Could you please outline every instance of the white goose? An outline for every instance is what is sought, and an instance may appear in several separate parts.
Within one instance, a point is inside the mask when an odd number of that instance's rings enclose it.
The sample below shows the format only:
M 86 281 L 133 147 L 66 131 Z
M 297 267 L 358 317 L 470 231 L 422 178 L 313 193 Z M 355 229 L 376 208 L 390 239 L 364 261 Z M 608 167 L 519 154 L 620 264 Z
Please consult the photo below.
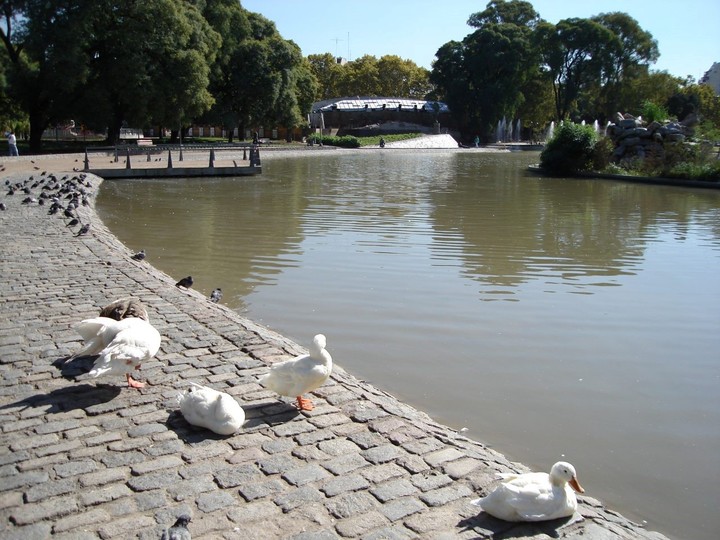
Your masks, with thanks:
M 259 379 L 260 383 L 267 388 L 283 396 L 296 397 L 298 409 L 309 411 L 314 408 L 310 399 L 303 398 L 302 395 L 316 389 L 326 382 L 332 372 L 332 357 L 325 349 L 326 345 L 326 337 L 322 334 L 317 334 L 314 338 L 308 355 L 301 355 L 289 360 L 273 364 L 270 368 L 270 372 Z
M 584 490 L 577 481 L 576 471 L 573 466 L 566 462 L 556 462 L 549 473 L 532 473 L 503 475 L 503 482 L 485 497 L 471 501 L 471 504 L 478 506 L 491 515 L 502 520 L 514 522 L 523 521 L 544 521 L 570 516 L 577 510 L 577 500 L 573 489 L 582 494 Z
M 188 392 L 178 396 L 180 410 L 187 422 L 193 425 L 205 428 L 222 435 L 230 435 L 236 432 L 243 424 L 245 420 L 245 412 L 237 401 L 228 394 L 191 382 L 193 386 Z
M 135 380 L 129 374 L 140 367 L 141 363 L 153 357 L 159 350 L 161 339 L 159 332 L 145 320 L 135 317 L 126 318 L 119 321 L 106 317 L 97 317 L 81 321 L 75 328 L 85 341 L 85 346 L 71 357 L 90 356 L 99 355 L 95 361 L 89 375 L 93 377 L 108 374 L 125 374 L 129 386 L 135 388 L 142 388 L 146 384 Z

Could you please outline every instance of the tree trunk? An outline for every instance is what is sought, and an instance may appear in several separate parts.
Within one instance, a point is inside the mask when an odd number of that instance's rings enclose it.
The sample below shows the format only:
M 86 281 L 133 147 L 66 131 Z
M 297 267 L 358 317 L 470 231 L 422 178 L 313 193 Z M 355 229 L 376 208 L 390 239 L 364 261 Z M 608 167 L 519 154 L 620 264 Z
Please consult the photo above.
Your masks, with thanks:
M 40 153 L 42 148 L 42 135 L 48 123 L 47 118 L 43 114 L 38 111 L 31 111 L 29 115 L 30 127 L 30 137 L 29 144 L 30 152 L 35 153 Z

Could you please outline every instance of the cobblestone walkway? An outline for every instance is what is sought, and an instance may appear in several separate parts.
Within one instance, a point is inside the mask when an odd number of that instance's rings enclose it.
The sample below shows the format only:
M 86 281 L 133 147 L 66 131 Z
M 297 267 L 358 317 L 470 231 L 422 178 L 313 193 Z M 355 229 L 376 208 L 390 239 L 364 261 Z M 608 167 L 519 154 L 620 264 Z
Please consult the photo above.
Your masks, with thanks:
M 315 411 L 300 413 L 256 383 L 268 364 L 306 350 L 191 290 L 175 288 L 174 280 L 143 262 L 130 260 L 131 252 L 111 235 L 88 206 L 80 209 L 81 220 L 92 227 L 82 237 L 58 215 L 48 215 L 48 205 L 22 204 L 25 193 L 8 196 L 4 184 L 0 199 L 8 208 L 0 213 L 0 427 L 0 537 L 4 540 L 118 538 L 156 539 L 183 511 L 193 515 L 189 528 L 195 539 L 317 539 L 575 538 L 597 540 L 665 537 L 642 529 L 590 497 L 582 497 L 581 514 L 570 520 L 533 525 L 512 525 L 481 515 L 467 501 L 486 492 L 496 473 L 525 469 L 479 443 L 468 439 L 336 367 L 331 380 L 314 393 Z M 131 294 L 147 304 L 151 321 L 164 337 L 160 352 L 137 373 L 150 384 L 142 390 L 126 388 L 124 378 L 89 380 L 83 376 L 90 366 L 63 361 L 80 347 L 73 323 L 97 315 L 100 307 Z M 189 426 L 177 411 L 176 396 L 191 380 L 235 395 L 247 412 L 246 426 L 234 436 L 223 437 Z M 10 181 L 26 180 L 29 176 L 16 174 Z M 90 177 L 94 193 L 100 180 Z

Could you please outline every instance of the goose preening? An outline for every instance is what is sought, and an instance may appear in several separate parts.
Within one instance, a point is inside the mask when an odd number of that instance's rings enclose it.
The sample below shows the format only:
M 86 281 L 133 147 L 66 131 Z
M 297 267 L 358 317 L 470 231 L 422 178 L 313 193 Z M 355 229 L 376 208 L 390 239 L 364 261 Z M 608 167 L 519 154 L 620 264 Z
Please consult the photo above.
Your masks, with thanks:
M 115 301 L 100 309 L 99 317 L 107 317 L 119 321 L 126 318 L 133 317 L 139 318 L 149 322 L 149 318 L 147 310 L 142 302 L 138 298 L 130 297 L 126 297 Z
M 523 521 L 546 521 L 573 515 L 577 508 L 577 501 L 574 491 L 584 493 L 583 489 L 578 482 L 576 472 L 573 466 L 566 462 L 556 462 L 549 473 L 533 473 L 501 475 L 504 481 L 485 497 L 471 501 L 471 504 L 478 506 L 491 515 L 502 520 L 514 522 Z
M 231 435 L 241 428 L 245 420 L 245 413 L 239 403 L 229 394 L 191 382 L 193 387 L 189 391 L 178 396 L 178 401 L 181 413 L 188 423 L 208 429 L 220 435 Z
M 89 374 L 93 377 L 110 374 L 125 374 L 129 386 L 133 388 L 142 388 L 146 384 L 135 380 L 131 377 L 131 373 L 140 367 L 141 363 L 153 357 L 159 350 L 161 339 L 159 332 L 145 320 L 135 317 L 126 318 L 119 321 L 106 317 L 98 317 L 81 321 L 75 328 L 85 341 L 85 346 L 71 358 L 98 355 Z
M 326 345 L 326 337 L 322 334 L 318 334 L 313 338 L 313 343 L 309 348 L 309 354 L 300 356 L 271 365 L 269 373 L 260 377 L 259 382 L 265 387 L 283 396 L 296 397 L 298 409 L 308 411 L 313 409 L 312 401 L 301 396 L 318 388 L 329 378 L 332 370 L 332 357 L 325 349 Z

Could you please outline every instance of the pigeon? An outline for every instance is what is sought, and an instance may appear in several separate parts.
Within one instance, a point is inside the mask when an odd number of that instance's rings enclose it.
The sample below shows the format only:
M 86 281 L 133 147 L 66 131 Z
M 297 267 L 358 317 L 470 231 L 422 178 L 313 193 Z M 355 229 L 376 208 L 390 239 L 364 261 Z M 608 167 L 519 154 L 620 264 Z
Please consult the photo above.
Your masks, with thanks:
M 72 218 L 74 219 L 70 220 L 66 226 L 68 227 L 72 227 L 79 224 L 80 223 L 78 218 Z
M 223 294 L 221 288 L 217 288 L 212 291 L 212 292 L 210 296 L 210 300 L 215 303 L 218 303 L 222 298 Z
M 131 257 L 133 260 L 140 261 L 144 260 L 146 256 L 144 249 L 136 253 Z
M 0 203 L 0 211 L 5 211 L 7 208 L 5 204 L 6 203 Z
M 186 276 L 188 277 L 183 278 L 175 284 L 177 288 L 178 287 L 190 288 L 193 284 L 193 280 L 192 276 Z
M 90 224 L 89 223 L 83 225 L 76 235 L 76 236 L 80 236 L 85 234 L 89 231 L 90 227 Z
M 182 514 L 177 519 L 174 525 L 168 529 L 164 530 L 161 537 L 161 540 L 191 540 L 191 535 L 186 525 L 191 521 L 191 517 L 186 514 Z

